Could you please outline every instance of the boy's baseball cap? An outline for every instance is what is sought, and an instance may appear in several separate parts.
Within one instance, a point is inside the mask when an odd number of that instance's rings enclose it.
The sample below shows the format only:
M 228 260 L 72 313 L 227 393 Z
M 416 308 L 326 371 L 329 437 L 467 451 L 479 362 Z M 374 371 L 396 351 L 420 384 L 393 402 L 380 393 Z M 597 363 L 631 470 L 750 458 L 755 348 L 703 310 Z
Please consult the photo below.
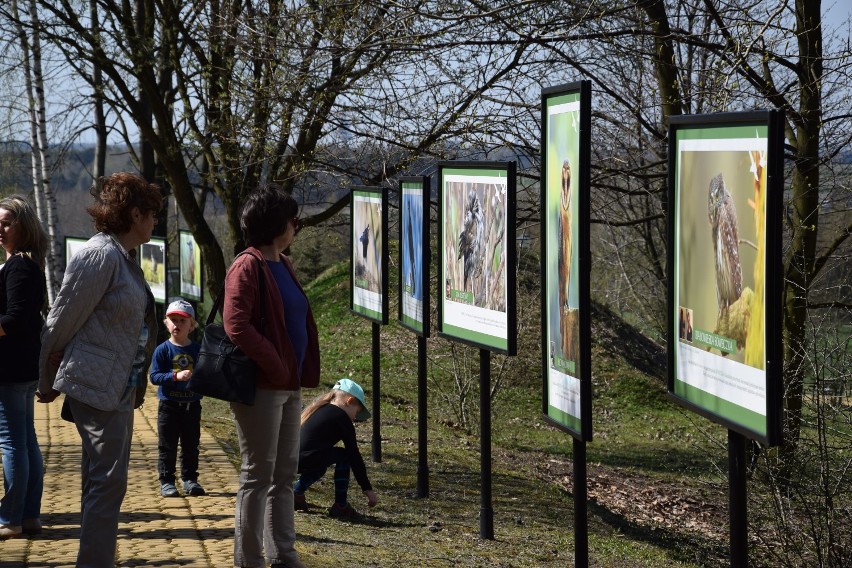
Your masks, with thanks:
M 334 385 L 333 389 L 345 392 L 355 397 L 360 402 L 362 407 L 356 415 L 356 421 L 365 421 L 372 416 L 365 403 L 365 397 L 363 389 L 358 383 L 346 378 L 342 378 Z
M 183 299 L 179 299 L 172 302 L 168 307 L 166 311 L 166 316 L 173 314 L 195 319 L 195 313 L 193 308 L 190 303 Z

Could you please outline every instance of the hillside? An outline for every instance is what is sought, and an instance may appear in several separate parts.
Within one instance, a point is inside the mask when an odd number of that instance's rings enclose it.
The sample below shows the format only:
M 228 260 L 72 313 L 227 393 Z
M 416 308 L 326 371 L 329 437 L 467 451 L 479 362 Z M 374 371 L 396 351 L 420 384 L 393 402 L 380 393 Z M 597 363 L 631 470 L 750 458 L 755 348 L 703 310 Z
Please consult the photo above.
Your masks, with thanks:
M 381 329 L 381 410 L 382 462 L 370 463 L 371 424 L 359 425 L 357 434 L 381 503 L 360 523 L 341 523 L 323 515 L 333 492 L 326 479 L 307 495 L 314 508 L 310 513 L 297 513 L 298 547 L 309 566 L 338 566 L 343 557 L 353 566 L 566 566 L 573 561 L 573 516 L 571 438 L 542 421 L 539 354 L 528 348 L 538 342 L 528 336 L 520 343 L 528 349 L 516 358 L 493 357 L 492 378 L 497 388 L 492 405 L 493 497 L 495 540 L 479 539 L 479 456 L 477 351 L 435 338 L 429 339 L 428 450 L 430 495 L 416 500 L 417 477 L 416 342 L 412 334 L 394 322 Z M 713 464 L 725 459 L 723 430 L 709 426 L 666 400 L 663 381 L 664 351 L 607 311 L 596 306 L 593 319 L 594 439 L 588 446 L 590 556 L 594 567 L 724 566 L 727 553 L 725 481 Z M 322 392 L 343 375 L 359 380 L 371 396 L 371 324 L 348 311 L 348 268 L 344 262 L 329 269 L 307 287 L 320 329 L 323 372 L 321 388 L 305 393 L 306 400 Z M 236 445 L 227 409 L 216 400 L 205 403 L 205 424 L 231 452 Z M 355 492 L 352 502 L 357 509 L 365 510 L 363 499 Z M 524 330 L 536 329 L 532 321 L 520 322 Z M 534 309 L 525 309 L 525 318 L 534 319 Z M 392 300 L 391 321 L 397 312 Z

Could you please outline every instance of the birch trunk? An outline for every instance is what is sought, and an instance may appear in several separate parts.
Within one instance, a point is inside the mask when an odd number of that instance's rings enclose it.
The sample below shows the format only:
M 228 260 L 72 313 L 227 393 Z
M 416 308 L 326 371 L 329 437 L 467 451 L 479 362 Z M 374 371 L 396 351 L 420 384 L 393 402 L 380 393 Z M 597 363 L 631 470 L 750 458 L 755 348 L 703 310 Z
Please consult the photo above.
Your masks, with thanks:
M 42 190 L 43 184 L 42 173 L 44 169 L 41 162 L 43 155 L 39 150 L 37 104 L 35 99 L 33 81 L 33 66 L 29 41 L 20 20 L 17 0 L 11 0 L 11 7 L 14 17 L 16 31 L 21 48 L 23 74 L 24 74 L 28 114 L 30 126 L 30 137 L 33 195 L 37 214 L 43 224 L 46 217 L 46 204 Z M 53 290 L 50 285 L 51 277 L 51 264 L 45 264 L 45 275 L 47 283 L 48 303 L 52 306 L 53 296 Z M 48 251 L 49 256 L 52 251 Z
M 47 161 L 46 111 L 45 107 L 40 46 L 37 32 L 32 35 L 32 45 L 20 21 L 17 0 L 11 0 L 11 6 L 16 24 L 16 29 L 22 52 L 22 64 L 24 73 L 30 128 L 31 157 L 33 190 L 34 199 L 37 213 L 42 223 L 46 225 L 50 243 L 47 253 L 45 272 L 47 287 L 48 304 L 52 305 L 58 280 L 58 247 L 56 239 L 56 213 L 55 200 L 50 189 Z M 29 9 L 32 26 L 37 29 L 38 22 L 35 4 L 31 0 Z
M 37 143 L 36 150 L 39 155 L 39 162 L 41 169 L 41 197 L 43 209 L 40 213 L 42 222 L 46 221 L 49 240 L 45 271 L 47 284 L 48 305 L 52 305 L 58 286 L 61 281 L 60 258 L 60 249 L 58 241 L 57 226 L 56 200 L 50 182 L 50 178 L 48 148 L 49 144 L 46 129 L 46 113 L 39 32 L 40 24 L 35 0 L 30 0 L 30 18 L 33 28 L 36 32 L 32 34 L 32 69 L 34 101 L 36 106 Z

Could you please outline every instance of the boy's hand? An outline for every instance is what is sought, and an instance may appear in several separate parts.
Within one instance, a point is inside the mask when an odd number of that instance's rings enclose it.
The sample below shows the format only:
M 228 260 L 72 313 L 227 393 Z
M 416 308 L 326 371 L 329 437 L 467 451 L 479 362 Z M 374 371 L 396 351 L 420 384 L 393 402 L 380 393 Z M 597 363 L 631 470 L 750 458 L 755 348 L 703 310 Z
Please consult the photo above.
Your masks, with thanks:
M 186 369 L 178 372 L 175 375 L 175 380 L 178 382 L 184 382 L 188 381 L 191 377 L 192 373 L 190 370 Z
M 374 507 L 378 501 L 377 496 L 374 490 L 366 490 L 362 493 L 364 493 L 368 500 L 368 507 Z

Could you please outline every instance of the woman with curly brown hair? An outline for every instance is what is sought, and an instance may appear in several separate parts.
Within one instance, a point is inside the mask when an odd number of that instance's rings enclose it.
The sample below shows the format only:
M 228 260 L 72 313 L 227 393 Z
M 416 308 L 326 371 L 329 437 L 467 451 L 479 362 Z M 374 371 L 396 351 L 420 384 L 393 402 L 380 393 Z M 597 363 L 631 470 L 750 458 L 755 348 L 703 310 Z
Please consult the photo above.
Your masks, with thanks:
M 141 406 L 147 382 L 145 373 L 156 342 L 156 323 L 153 297 L 135 255 L 135 248 L 150 240 L 162 202 L 160 188 L 131 173 L 117 173 L 98 180 L 91 192 L 96 202 L 88 209 L 98 231 L 68 263 L 61 288 L 48 316 L 43 335 L 39 364 L 40 378 L 37 396 L 40 402 L 49 403 L 63 392 L 82 442 L 82 481 L 80 545 L 76 567 L 114 567 L 119 511 L 126 492 L 134 409 Z

